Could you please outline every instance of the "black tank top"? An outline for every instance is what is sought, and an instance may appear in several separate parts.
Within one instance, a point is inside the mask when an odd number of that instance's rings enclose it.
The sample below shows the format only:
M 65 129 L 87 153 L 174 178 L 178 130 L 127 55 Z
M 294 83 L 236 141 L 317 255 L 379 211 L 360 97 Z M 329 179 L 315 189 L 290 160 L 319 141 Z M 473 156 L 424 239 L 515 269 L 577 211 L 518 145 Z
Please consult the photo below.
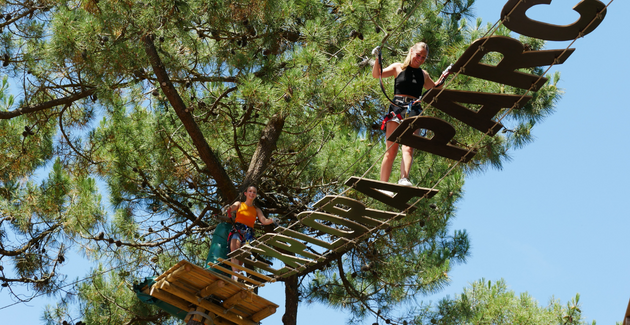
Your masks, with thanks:
M 424 74 L 422 68 L 413 68 L 408 66 L 405 70 L 401 71 L 395 80 L 395 85 L 394 94 L 397 95 L 399 94 L 411 96 L 418 98 L 421 96 L 424 82 Z

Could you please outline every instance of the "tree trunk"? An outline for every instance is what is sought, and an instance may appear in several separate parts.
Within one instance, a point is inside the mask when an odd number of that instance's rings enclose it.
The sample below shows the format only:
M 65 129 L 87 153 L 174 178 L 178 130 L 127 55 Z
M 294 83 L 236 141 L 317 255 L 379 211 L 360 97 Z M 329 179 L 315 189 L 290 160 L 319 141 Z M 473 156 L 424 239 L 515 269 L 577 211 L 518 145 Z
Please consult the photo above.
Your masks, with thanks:
M 145 45 L 145 49 L 162 90 L 191 138 L 194 145 L 197 149 L 200 157 L 206 165 L 210 174 L 214 179 L 225 201 L 231 202 L 237 198 L 238 193 L 234 185 L 217 157 L 209 146 L 203 134 L 177 91 L 174 87 L 163 65 L 150 35 L 144 35 L 142 39 Z
M 283 324 L 286 325 L 297 325 L 297 315 L 299 298 L 298 291 L 298 275 L 293 275 L 284 279 L 285 285 L 285 313 L 282 318 Z
M 268 122 L 261 135 L 255 152 L 251 159 L 249 167 L 241 188 L 239 192 L 244 191 L 247 186 L 256 184 L 268 166 L 273 152 L 276 148 L 277 142 L 283 130 L 285 120 L 285 116 L 278 114 L 274 114 Z

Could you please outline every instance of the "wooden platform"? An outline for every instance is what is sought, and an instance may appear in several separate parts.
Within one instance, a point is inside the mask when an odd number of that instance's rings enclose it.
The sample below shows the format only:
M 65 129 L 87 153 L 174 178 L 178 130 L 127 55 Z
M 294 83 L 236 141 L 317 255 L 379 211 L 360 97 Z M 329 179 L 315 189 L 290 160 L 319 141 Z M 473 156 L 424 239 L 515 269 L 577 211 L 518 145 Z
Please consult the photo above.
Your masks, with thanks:
M 246 285 L 234 281 L 230 278 L 203 268 L 183 260 L 155 279 L 156 283 L 150 288 L 148 293 L 152 296 L 186 311 L 198 311 L 203 309 L 208 316 L 213 319 L 213 324 L 224 324 L 255 325 L 263 319 L 275 313 L 277 305 L 257 295 Z

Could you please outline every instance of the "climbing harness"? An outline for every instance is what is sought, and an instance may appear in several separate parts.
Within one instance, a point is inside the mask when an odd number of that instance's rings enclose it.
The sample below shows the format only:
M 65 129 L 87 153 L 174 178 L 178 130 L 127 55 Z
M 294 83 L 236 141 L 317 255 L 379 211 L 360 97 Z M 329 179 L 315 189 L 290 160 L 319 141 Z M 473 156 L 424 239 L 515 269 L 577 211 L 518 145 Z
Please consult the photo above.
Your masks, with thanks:
M 243 224 L 234 222 L 233 225 L 232 229 L 229 233 L 228 238 L 228 245 L 234 235 L 236 235 L 239 237 L 242 244 L 249 243 L 253 241 L 254 239 L 253 233 L 253 229 Z

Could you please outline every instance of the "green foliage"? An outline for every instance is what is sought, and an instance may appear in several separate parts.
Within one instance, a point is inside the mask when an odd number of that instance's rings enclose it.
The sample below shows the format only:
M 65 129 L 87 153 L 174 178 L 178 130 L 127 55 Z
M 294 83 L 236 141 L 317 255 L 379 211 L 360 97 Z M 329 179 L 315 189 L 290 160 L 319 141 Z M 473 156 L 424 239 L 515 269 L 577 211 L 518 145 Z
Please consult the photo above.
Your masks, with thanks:
M 496 282 L 481 280 L 472 283 L 470 287 L 464 288 L 464 292 L 453 299 L 447 298 L 442 299 L 434 308 L 426 309 L 409 324 L 540 324 L 556 324 L 560 325 L 577 324 L 587 324 L 582 318 L 578 294 L 564 306 L 557 300 L 552 298 L 546 306 L 540 306 L 537 301 L 526 292 L 518 294 L 508 289 L 507 285 L 503 279 Z
M 132 285 L 129 281 L 129 272 L 107 272 L 99 265 L 92 273 L 88 280 L 77 285 L 79 294 L 78 299 L 81 303 L 82 321 L 87 324 L 116 324 L 131 321 L 140 324 L 180 324 L 178 319 L 170 319 L 168 314 L 151 305 L 135 303 L 135 292 L 130 289 Z M 55 308 L 49 307 L 45 312 L 45 318 L 48 324 L 60 324 L 68 321 L 67 311 L 71 305 L 71 299 L 62 299 Z

